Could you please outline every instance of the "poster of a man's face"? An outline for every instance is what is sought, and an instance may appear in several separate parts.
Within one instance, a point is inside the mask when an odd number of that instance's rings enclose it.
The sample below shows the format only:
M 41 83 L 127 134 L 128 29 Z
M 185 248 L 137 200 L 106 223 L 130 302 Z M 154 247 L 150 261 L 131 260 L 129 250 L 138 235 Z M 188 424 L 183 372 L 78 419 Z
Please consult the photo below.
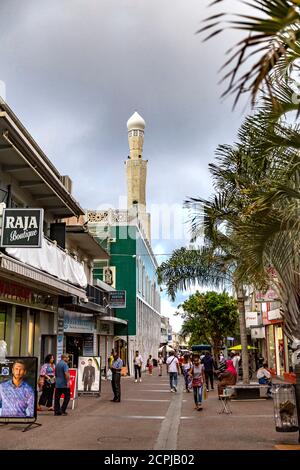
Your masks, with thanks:
M 78 362 L 78 392 L 99 392 L 100 388 L 100 357 L 89 357 L 91 356 L 84 357 L 80 356 Z
M 22 420 L 22 418 L 36 418 L 36 404 L 37 362 L 37 358 L 33 357 L 8 357 L 0 362 L 0 421 L 2 419 L 14 418 Z

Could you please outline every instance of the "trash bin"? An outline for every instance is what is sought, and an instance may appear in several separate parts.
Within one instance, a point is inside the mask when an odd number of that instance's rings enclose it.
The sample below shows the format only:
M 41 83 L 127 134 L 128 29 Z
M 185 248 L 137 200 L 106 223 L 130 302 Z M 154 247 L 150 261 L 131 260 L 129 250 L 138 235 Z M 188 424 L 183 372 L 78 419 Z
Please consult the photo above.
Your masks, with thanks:
M 272 388 L 272 394 L 274 405 L 274 414 L 276 430 L 278 432 L 297 432 L 299 429 L 298 423 L 296 402 L 294 386 L 290 384 L 274 384 Z

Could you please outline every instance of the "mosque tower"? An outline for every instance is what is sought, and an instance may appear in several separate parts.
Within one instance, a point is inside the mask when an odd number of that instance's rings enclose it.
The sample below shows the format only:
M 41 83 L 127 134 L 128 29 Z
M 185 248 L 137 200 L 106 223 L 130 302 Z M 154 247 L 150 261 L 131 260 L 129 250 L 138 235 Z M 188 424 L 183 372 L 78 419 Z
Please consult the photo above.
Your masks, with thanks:
M 146 188 L 147 166 L 147 160 L 143 160 L 142 156 L 143 152 L 145 121 L 136 111 L 129 119 L 127 122 L 129 148 L 130 150 L 130 154 L 126 162 L 127 190 L 127 207 L 129 212 L 136 214 L 143 227 L 146 237 L 150 242 L 150 214 L 147 214 L 146 209 Z

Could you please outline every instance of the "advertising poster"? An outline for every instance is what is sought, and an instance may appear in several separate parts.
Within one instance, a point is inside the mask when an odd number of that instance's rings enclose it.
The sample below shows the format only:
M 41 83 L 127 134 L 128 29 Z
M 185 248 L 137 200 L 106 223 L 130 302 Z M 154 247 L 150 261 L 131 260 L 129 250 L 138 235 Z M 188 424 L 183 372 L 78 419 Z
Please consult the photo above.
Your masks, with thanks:
M 76 385 L 77 373 L 77 369 L 69 369 L 70 379 L 70 399 L 73 400 L 76 398 L 77 398 L 77 389 Z
M 99 394 L 100 388 L 100 367 L 101 363 L 100 361 L 100 357 L 88 356 L 84 357 L 80 356 L 78 363 L 78 392 L 98 392 Z
M 6 357 L 6 359 L 2 359 L 0 363 L 0 422 L 9 420 L 27 421 L 31 418 L 35 420 L 37 415 L 37 393 L 36 389 L 37 379 L 37 357 Z

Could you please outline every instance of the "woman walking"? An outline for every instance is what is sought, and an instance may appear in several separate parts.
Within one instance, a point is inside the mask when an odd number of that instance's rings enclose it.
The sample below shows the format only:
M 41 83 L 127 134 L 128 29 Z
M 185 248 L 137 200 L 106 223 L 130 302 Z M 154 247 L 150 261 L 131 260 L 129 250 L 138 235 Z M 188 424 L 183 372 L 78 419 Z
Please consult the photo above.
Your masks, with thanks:
M 204 379 L 204 367 L 200 362 L 200 358 L 199 354 L 194 354 L 193 357 L 193 363 L 189 373 L 192 379 L 192 385 L 194 396 L 195 407 L 198 411 L 202 410 L 202 394 Z
M 152 355 L 149 355 L 149 357 L 147 361 L 147 364 L 149 375 L 152 375 L 153 367 L 153 362 Z
M 55 372 L 54 355 L 50 354 L 46 356 L 45 361 L 40 370 L 40 377 L 44 379 L 42 389 L 42 393 L 40 397 L 37 409 L 38 411 L 42 411 L 42 406 L 47 406 L 48 411 L 54 411 L 53 405 L 53 397 L 55 386 Z
M 187 354 L 185 354 L 183 358 L 182 368 L 182 372 L 184 377 L 186 392 L 190 392 L 190 389 L 191 377 L 189 374 L 189 372 L 192 366 L 189 355 Z

